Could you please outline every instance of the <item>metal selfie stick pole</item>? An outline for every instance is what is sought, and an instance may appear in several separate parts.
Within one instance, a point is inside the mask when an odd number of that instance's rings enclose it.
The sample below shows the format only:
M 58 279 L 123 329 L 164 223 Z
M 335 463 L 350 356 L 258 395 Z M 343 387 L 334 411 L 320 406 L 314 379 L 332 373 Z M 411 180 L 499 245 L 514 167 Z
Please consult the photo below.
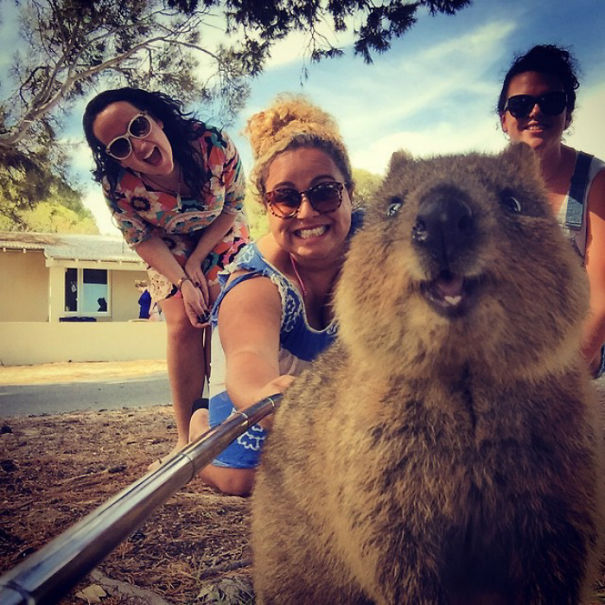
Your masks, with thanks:
M 224 423 L 207 432 L 174 455 L 156 470 L 142 477 L 36 552 L 27 559 L 0 577 L 0 602 L 4 605 L 26 605 L 55 602 L 141 524 L 154 509 L 187 483 L 220 452 L 236 438 L 277 408 L 281 394 L 276 394 L 230 416 Z

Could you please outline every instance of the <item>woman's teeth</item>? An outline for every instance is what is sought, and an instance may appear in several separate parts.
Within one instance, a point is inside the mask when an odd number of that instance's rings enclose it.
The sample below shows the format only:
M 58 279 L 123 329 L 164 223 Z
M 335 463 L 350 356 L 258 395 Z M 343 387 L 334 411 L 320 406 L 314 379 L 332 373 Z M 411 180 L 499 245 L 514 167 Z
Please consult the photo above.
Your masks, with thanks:
M 294 232 L 299 237 L 303 239 L 314 237 L 318 237 L 327 231 L 327 226 L 323 225 L 313 228 L 299 229 Z

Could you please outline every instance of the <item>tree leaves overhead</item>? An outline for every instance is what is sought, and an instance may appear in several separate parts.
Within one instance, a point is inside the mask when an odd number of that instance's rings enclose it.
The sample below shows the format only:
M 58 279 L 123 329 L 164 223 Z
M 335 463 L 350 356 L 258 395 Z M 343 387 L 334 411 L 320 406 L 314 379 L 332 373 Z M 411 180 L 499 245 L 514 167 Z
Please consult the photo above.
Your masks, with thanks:
M 247 79 L 261 72 L 274 43 L 295 30 L 308 34 L 311 59 L 317 60 L 342 54 L 322 32 L 355 29 L 354 52 L 371 63 L 371 52 L 382 53 L 389 49 L 392 39 L 402 35 L 413 25 L 419 11 L 451 14 L 469 4 L 471 0 L 396 0 L 377 2 L 370 0 L 130 0 L 124 3 L 111 0 L 15 0 L 13 9 L 19 13 L 20 36 L 26 43 L 15 53 L 8 85 L 0 102 L 0 149 L 15 145 L 27 147 L 26 135 L 35 143 L 45 127 L 52 139 L 55 128 L 50 116 L 68 108 L 75 99 L 84 94 L 101 79 L 110 83 L 159 88 L 187 102 L 220 94 L 231 115 L 242 107 L 247 93 Z
M 311 60 L 317 60 L 341 55 L 343 50 L 332 45 L 326 37 L 320 34 L 322 24 L 337 32 L 342 32 L 352 28 L 355 32 L 354 53 L 362 56 L 367 63 L 372 63 L 372 52 L 382 53 L 388 50 L 393 39 L 403 35 L 416 21 L 417 12 L 427 11 L 431 16 L 439 13 L 452 14 L 470 4 L 472 0 L 392 0 L 379 2 L 371 0 L 226 0 L 224 4 L 226 17 L 232 32 L 239 27 L 257 32 L 262 40 L 272 42 L 282 38 L 292 31 L 303 31 L 309 35 L 311 48 Z M 205 5 L 216 4 L 207 0 Z M 198 3 L 189 1 L 190 6 Z
M 193 9 L 193 2 L 176 2 L 189 12 L 183 13 L 160 0 L 130 0 L 126 2 L 111 0 L 29 0 L 15 4 L 19 13 L 20 36 L 25 42 L 15 54 L 10 75 L 13 88 L 0 102 L 5 117 L 0 124 L 0 148 L 18 145 L 32 151 L 25 138 L 37 143 L 41 128 L 51 126 L 49 132 L 55 133 L 50 115 L 55 116 L 102 79 L 110 85 L 127 84 L 149 88 L 160 88 L 186 102 L 206 97 L 217 91 L 224 93 L 223 79 L 228 79 L 239 92 L 248 75 L 248 66 L 236 61 L 238 57 L 211 43 L 204 44 L 201 38 L 203 31 L 212 31 L 213 22 L 221 21 L 206 7 Z M 234 97 L 229 100 L 229 110 L 232 114 L 242 106 L 243 98 Z
M 78 99 L 94 90 L 127 84 L 152 90 L 159 89 L 187 103 L 219 99 L 225 125 L 243 106 L 248 94 L 248 79 L 261 73 L 275 42 L 296 31 L 307 35 L 309 58 L 314 61 L 340 55 L 343 51 L 332 43 L 330 32 L 354 31 L 354 52 L 370 63 L 373 52 L 382 53 L 388 50 L 393 39 L 404 34 L 420 14 L 454 13 L 472 0 L 180 0 L 2 0 L 0 7 L 2 20 L 15 13 L 18 17 L 19 41 L 14 52 L 9 72 L 4 74 L 0 88 L 0 167 L 7 168 L 3 178 L 12 175 L 11 162 L 38 169 L 61 178 L 62 148 L 58 140 L 62 119 Z M 41 199 L 35 187 L 27 187 L 21 178 L 23 200 L 15 191 L 15 203 L 28 204 Z

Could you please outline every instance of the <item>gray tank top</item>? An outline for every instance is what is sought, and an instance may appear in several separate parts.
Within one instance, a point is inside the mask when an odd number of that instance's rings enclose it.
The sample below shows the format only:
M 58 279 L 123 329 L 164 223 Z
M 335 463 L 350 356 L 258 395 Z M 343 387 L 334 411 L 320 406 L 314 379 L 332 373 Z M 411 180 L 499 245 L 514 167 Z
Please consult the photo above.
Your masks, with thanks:
M 587 233 L 587 218 L 588 196 L 592 182 L 598 173 L 605 168 L 605 163 L 593 156 L 580 151 L 577 153 L 576 162 L 568 193 L 559 211 L 557 218 L 564 231 L 581 257 L 585 258 Z

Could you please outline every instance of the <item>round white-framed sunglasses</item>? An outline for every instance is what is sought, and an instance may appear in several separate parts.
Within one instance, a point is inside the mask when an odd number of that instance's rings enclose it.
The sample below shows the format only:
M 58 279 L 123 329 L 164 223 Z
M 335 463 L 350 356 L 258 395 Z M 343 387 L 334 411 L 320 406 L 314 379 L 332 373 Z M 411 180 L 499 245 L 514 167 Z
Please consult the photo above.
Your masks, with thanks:
M 119 161 L 127 159 L 132 154 L 132 146 L 130 138 L 144 139 L 151 133 L 152 127 L 152 123 L 150 118 L 146 113 L 142 112 L 137 114 L 130 120 L 125 133 L 114 138 L 106 145 L 105 152 L 110 156 Z

